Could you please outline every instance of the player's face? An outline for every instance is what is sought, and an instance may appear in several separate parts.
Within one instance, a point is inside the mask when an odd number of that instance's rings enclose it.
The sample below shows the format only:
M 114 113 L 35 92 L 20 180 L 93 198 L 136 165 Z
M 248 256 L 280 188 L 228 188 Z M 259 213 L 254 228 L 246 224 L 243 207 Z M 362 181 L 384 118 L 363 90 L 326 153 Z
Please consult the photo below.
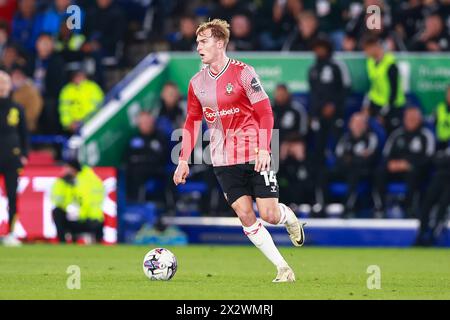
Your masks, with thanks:
M 197 52 L 199 53 L 202 63 L 206 64 L 210 64 L 214 62 L 219 56 L 221 45 L 224 41 L 218 41 L 213 37 L 210 29 L 208 29 L 197 35 Z

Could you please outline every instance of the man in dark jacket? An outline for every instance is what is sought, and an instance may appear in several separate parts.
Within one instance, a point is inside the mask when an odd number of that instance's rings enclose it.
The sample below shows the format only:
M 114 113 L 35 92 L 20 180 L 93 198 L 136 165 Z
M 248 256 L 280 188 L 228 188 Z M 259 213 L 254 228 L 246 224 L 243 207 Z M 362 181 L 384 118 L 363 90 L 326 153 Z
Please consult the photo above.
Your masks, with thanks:
M 340 138 L 335 150 L 336 162 L 336 166 L 323 172 L 321 182 L 321 188 L 324 194 L 326 203 L 328 201 L 328 183 L 333 180 L 346 181 L 348 188 L 344 202 L 345 207 L 344 216 L 349 217 L 353 215 L 356 208 L 358 196 L 358 185 L 364 179 L 370 179 L 375 165 L 379 143 L 377 135 L 368 128 L 368 124 L 367 117 L 361 113 L 357 113 L 352 116 L 349 125 L 349 131 Z
M 28 148 L 28 134 L 26 126 L 26 122 L 23 109 L 12 101 L 10 97 L 11 89 L 11 80 L 9 75 L 5 71 L 0 71 L 0 164 L 0 174 L 4 176 L 9 207 L 8 211 L 9 215 L 9 227 L 10 233 L 3 241 L 4 245 L 15 246 L 20 245 L 20 241 L 13 236 L 13 226 L 17 208 L 16 204 L 17 198 L 16 189 L 17 191 L 19 173 L 21 169 L 27 162 Z
M 421 111 L 417 108 L 409 108 L 405 110 L 403 126 L 393 131 L 390 135 L 385 145 L 383 152 L 384 161 L 376 176 L 376 187 L 377 191 L 374 198 L 376 214 L 380 217 L 385 209 L 385 202 L 386 186 L 388 182 L 395 181 L 401 181 L 406 183 L 407 187 L 405 202 L 407 216 L 412 217 L 416 216 L 417 203 L 420 197 L 420 188 L 431 163 L 432 157 L 435 151 L 435 142 L 433 134 L 429 129 L 424 127 L 422 123 L 422 116 Z
M 344 124 L 343 117 L 346 98 L 351 85 L 348 71 L 345 65 L 332 59 L 332 45 L 327 39 L 321 38 L 315 42 L 313 47 L 316 57 L 316 61 L 309 71 L 309 83 L 311 95 L 312 129 L 315 133 L 316 153 L 317 161 L 324 162 L 325 158 L 324 154 L 330 134 L 338 136 Z

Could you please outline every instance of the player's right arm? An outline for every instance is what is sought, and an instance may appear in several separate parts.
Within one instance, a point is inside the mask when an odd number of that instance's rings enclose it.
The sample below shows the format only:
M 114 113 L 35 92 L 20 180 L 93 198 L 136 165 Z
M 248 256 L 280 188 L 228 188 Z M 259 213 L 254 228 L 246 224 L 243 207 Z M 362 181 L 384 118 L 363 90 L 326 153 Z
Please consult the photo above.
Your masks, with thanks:
M 196 142 L 201 126 L 202 114 L 202 108 L 200 102 L 195 94 L 191 83 L 190 82 L 188 91 L 187 108 L 187 115 L 182 134 L 182 143 L 178 166 L 177 167 L 174 173 L 173 180 L 176 185 L 186 183 L 186 179 L 189 174 L 188 160 Z

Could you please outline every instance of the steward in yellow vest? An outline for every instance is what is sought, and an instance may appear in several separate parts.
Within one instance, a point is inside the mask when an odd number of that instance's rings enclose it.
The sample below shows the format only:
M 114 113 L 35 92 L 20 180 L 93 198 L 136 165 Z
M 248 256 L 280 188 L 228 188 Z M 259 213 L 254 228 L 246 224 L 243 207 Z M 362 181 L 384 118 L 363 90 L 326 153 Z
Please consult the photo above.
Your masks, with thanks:
M 105 196 L 105 192 L 102 181 L 89 166 L 82 166 L 76 161 L 69 161 L 64 167 L 64 173 L 63 177 L 57 179 L 52 188 L 51 197 L 52 202 L 55 207 L 53 211 L 53 216 L 57 230 L 59 240 L 63 243 L 66 241 L 66 233 L 72 233 L 72 241 L 76 241 L 80 233 L 93 233 L 97 241 L 101 243 L 104 217 L 103 212 L 103 204 Z
M 74 73 L 71 80 L 61 91 L 59 99 L 59 105 L 60 121 L 63 128 L 67 131 L 72 132 L 76 132 L 84 121 L 95 111 L 103 100 L 104 94 L 101 88 L 95 82 L 88 79 L 84 71 L 79 70 Z
M 447 89 L 446 97 L 446 101 L 441 102 L 437 105 L 435 113 L 436 121 L 436 134 L 438 142 L 438 149 L 445 149 L 449 145 L 450 141 L 450 85 Z
M 363 42 L 363 47 L 367 57 L 367 72 L 370 84 L 370 88 L 367 96 L 369 112 L 371 116 L 378 117 L 385 127 L 388 133 L 397 128 L 401 125 L 402 113 L 402 109 L 406 103 L 406 99 L 402 85 L 400 75 L 395 56 L 391 53 L 385 52 L 379 40 L 375 37 L 367 37 Z

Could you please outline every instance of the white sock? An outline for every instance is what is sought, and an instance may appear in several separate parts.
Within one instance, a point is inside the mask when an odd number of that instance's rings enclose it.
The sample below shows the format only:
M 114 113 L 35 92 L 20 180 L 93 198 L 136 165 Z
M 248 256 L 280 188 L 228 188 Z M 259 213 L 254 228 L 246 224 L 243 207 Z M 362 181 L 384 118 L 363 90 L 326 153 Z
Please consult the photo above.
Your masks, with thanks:
M 278 268 L 287 266 L 286 262 L 276 247 L 270 234 L 258 219 L 255 224 L 249 227 L 242 226 L 245 233 L 253 244 Z
M 295 213 L 283 203 L 278 203 L 278 205 L 280 213 L 280 222 L 279 220 L 278 224 L 291 224 L 296 222 L 297 220 Z

